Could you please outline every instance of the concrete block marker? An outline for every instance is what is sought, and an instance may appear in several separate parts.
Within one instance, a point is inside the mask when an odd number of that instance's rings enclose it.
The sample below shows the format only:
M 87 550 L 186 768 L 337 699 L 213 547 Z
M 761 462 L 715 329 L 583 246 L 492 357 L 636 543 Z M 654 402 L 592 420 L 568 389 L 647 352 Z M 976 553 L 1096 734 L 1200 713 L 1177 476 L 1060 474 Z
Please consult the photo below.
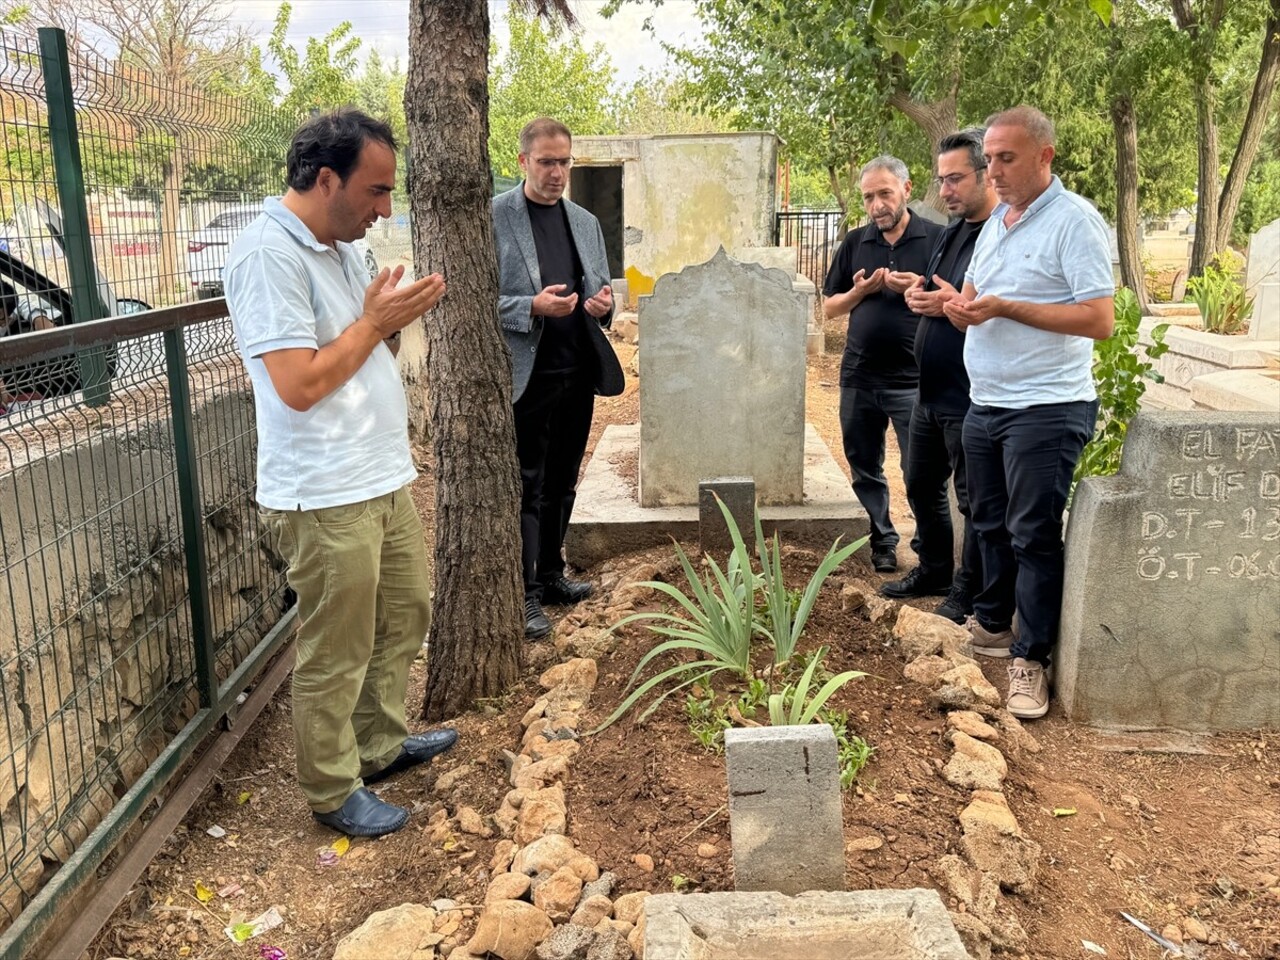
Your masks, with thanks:
M 699 534 L 700 546 L 703 553 L 721 554 L 732 547 L 732 541 L 718 499 L 724 503 L 749 549 L 754 547 L 754 515 L 756 503 L 755 481 L 749 477 L 722 477 L 702 481 L 699 485 Z
M 970 960 L 940 897 L 936 890 L 896 890 L 841 892 L 813 892 L 793 897 L 771 892 L 739 893 L 669 894 L 651 896 L 645 900 L 645 956 L 659 960 L 911 960 Z
M 1274 413 L 1139 413 L 1129 428 L 1119 475 L 1084 479 L 1076 492 L 1067 533 L 1065 594 L 1057 664 L 1057 694 L 1071 719 L 1114 728 L 1213 731 L 1280 727 L 1280 457 L 1280 423 Z
M 777 891 L 788 895 L 814 890 L 841 890 L 845 889 L 842 814 L 836 741 L 830 725 L 728 729 L 725 734 L 729 796 L 728 802 L 736 888 L 741 891 Z

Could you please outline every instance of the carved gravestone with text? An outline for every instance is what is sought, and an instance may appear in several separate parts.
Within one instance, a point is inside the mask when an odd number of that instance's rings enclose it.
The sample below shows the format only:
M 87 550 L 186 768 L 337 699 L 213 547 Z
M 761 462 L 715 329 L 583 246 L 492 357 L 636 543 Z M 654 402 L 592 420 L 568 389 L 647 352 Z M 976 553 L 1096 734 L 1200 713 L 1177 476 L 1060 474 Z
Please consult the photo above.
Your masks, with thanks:
M 1119 475 L 1082 481 L 1075 495 L 1067 535 L 1067 570 L 1056 682 L 1058 695 L 1070 717 L 1097 725 L 1136 729 L 1230 730 L 1280 726 L 1280 419 L 1272 413 L 1141 413 L 1130 426 Z
M 792 278 L 782 271 L 734 261 L 722 249 L 709 261 L 660 278 L 652 295 L 640 303 L 640 503 L 646 507 L 696 504 L 701 480 L 733 475 L 753 478 L 761 505 L 796 504 L 803 502 L 806 298 L 793 289 Z

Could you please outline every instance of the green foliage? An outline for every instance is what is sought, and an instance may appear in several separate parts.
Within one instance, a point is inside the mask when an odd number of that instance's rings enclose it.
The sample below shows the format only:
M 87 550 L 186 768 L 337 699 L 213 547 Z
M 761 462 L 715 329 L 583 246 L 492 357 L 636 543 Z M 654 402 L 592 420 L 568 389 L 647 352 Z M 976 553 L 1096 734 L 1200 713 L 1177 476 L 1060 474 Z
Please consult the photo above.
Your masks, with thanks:
M 817 692 L 809 694 L 814 675 L 827 652 L 827 648 L 823 647 L 812 658 L 799 680 L 793 685 L 788 684 L 784 691 L 770 696 L 768 702 L 770 721 L 773 725 L 806 725 L 812 722 L 832 696 L 843 686 L 854 679 L 868 675 L 863 671 L 845 671 L 827 680 Z
M 864 537 L 842 548 L 838 539 L 829 549 L 803 590 L 797 595 L 788 589 L 784 581 L 782 565 L 782 547 L 778 533 L 767 540 L 764 535 L 758 510 L 754 520 L 761 572 L 761 583 L 765 612 L 765 634 L 774 646 L 774 664 L 784 664 L 792 658 L 822 586 L 837 567 L 869 541 Z M 736 549 L 741 539 L 735 527 L 731 527 Z
M 609 109 L 614 70 L 603 44 L 585 47 L 578 36 L 557 24 L 547 24 L 532 12 L 524 13 L 513 3 L 506 8 L 510 37 L 506 50 L 491 49 L 489 132 L 489 154 L 494 172 L 506 177 L 520 176 L 517 160 L 519 131 L 529 121 L 540 116 L 551 116 L 566 124 L 576 136 L 607 134 L 617 132 Z
M 1126 288 L 1121 288 L 1115 296 L 1115 327 L 1112 337 L 1094 344 L 1093 368 L 1099 402 L 1099 417 L 1094 437 L 1085 447 L 1075 472 L 1073 483 L 1087 476 L 1113 475 L 1119 468 L 1123 445 L 1129 424 L 1140 408 L 1140 400 L 1146 389 L 1146 381 L 1163 382 L 1163 377 L 1153 370 L 1154 362 L 1169 349 L 1164 340 L 1168 324 L 1157 325 L 1151 332 L 1152 345 L 1143 347 L 1145 359 L 1138 354 L 1139 329 L 1141 310 L 1135 295 Z
M 1252 313 L 1254 298 L 1248 297 L 1240 278 L 1243 263 L 1238 253 L 1229 249 L 1213 258 L 1200 276 L 1192 277 L 1187 284 L 1188 294 L 1200 309 L 1204 331 L 1228 335 L 1243 332 Z
M 690 94 L 688 81 L 682 77 L 658 74 L 642 68 L 639 78 L 616 97 L 613 107 L 617 133 L 641 135 L 715 133 L 733 130 L 730 118 L 713 110 L 700 109 Z
M 635 705 L 642 697 L 670 680 L 681 678 L 678 684 L 660 693 L 639 717 L 647 718 L 669 695 L 704 678 L 725 671 L 744 679 L 751 678 L 751 641 L 758 628 L 755 612 L 756 580 L 751 568 L 751 557 L 726 508 L 720 504 L 735 537 L 735 546 L 723 570 L 711 557 L 704 558 L 709 571 L 705 580 L 697 574 L 682 547 L 676 543 L 676 553 L 692 593 L 688 595 L 668 583 L 651 581 L 640 584 L 667 595 L 685 611 L 682 615 L 649 610 L 625 617 L 611 628 L 613 632 L 631 623 L 644 623 L 651 632 L 670 638 L 656 645 L 643 656 L 628 682 L 629 691 L 652 660 L 666 653 L 690 653 L 699 658 L 695 663 L 678 663 L 640 684 L 593 733 L 607 728 Z
M 841 788 L 847 790 L 856 782 L 862 770 L 869 761 L 875 749 L 862 738 L 849 730 L 848 715 L 846 711 L 832 711 L 824 709 L 820 715 L 820 719 L 831 726 L 836 739 Z

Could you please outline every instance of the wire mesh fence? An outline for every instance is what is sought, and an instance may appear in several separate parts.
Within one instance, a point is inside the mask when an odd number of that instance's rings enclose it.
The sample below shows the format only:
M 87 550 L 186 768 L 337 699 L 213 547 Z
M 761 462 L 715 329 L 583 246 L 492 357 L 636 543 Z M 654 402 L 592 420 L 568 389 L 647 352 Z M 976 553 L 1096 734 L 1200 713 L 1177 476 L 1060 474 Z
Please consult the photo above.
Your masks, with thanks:
M 288 139 L 297 121 L 260 104 L 181 91 L 67 45 L 59 31 L 42 31 L 39 40 L 0 31 L 0 147 L 6 156 L 0 199 L 0 956 L 18 956 L 30 949 L 58 906 L 57 893 L 83 881 L 221 717 L 279 643 L 289 601 L 282 565 L 262 536 L 253 499 L 256 440 L 252 397 L 221 299 L 221 265 L 227 245 L 266 195 L 279 194 Z

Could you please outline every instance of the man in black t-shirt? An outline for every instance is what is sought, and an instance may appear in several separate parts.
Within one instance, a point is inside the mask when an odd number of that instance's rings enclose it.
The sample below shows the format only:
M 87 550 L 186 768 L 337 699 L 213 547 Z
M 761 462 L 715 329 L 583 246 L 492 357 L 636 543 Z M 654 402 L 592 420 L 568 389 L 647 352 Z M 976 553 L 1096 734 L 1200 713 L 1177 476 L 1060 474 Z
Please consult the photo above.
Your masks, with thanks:
M 985 172 L 982 128 L 970 128 L 948 136 L 940 142 L 937 163 L 940 195 L 955 218 L 944 230 L 935 245 L 926 270 L 912 281 L 905 294 L 907 305 L 921 317 L 914 347 L 920 374 L 919 391 L 911 423 L 906 475 L 907 496 L 917 523 L 919 565 L 903 579 L 885 584 L 881 592 L 893 598 L 947 595 L 935 612 L 961 624 L 972 611 L 973 594 L 980 583 L 981 558 L 972 528 L 961 434 L 970 403 L 968 378 L 964 363 L 964 334 L 944 316 L 942 305 L 961 288 L 978 236 L 998 200 Z M 960 568 L 954 572 L 954 537 L 946 483 L 953 478 L 957 502 L 965 523 Z
M 518 160 L 526 179 L 520 186 L 493 199 L 493 225 L 499 272 L 499 314 L 503 334 L 512 356 L 514 418 L 522 487 L 521 516 L 521 554 L 525 596 L 525 635 L 535 640 L 552 630 L 541 603 L 575 603 L 591 594 L 592 584 L 567 578 L 562 547 L 576 495 L 576 486 L 592 420 L 595 394 L 611 396 L 623 392 L 623 373 L 613 349 L 602 331 L 612 322 L 613 305 L 607 256 L 600 224 L 589 211 L 563 198 L 573 160 L 570 130 L 558 121 L 539 117 L 521 131 Z
M 899 536 L 890 519 L 888 486 L 883 473 L 886 431 L 891 421 L 897 437 L 904 474 L 908 447 L 908 432 L 919 377 L 913 351 L 918 319 L 902 296 L 915 275 L 923 273 L 940 226 L 908 211 L 911 183 L 905 163 L 888 155 L 872 160 L 862 169 L 860 182 L 864 209 L 873 222 L 847 235 L 837 252 L 823 285 L 824 310 L 828 319 L 849 313 L 847 340 L 840 372 L 840 416 L 844 449 L 853 477 L 853 490 L 869 516 L 873 567 L 880 572 L 896 571 Z

